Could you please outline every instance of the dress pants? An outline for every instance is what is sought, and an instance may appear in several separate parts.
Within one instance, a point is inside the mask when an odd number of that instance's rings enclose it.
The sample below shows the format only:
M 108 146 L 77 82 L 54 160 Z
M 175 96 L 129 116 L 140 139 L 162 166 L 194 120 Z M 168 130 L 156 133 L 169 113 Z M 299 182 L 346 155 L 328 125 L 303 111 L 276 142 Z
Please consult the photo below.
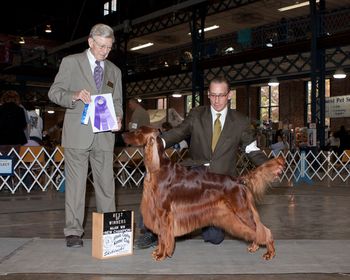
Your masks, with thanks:
M 224 240 L 225 236 L 225 232 L 221 229 L 213 226 L 209 226 L 202 229 L 202 236 L 204 241 L 207 242 L 217 245 L 221 243 Z M 151 232 L 151 231 L 144 227 L 144 224 L 142 228 L 145 232 Z M 154 236 L 156 236 L 155 233 Z
M 64 236 L 75 235 L 82 236 L 84 232 L 83 226 L 85 211 L 86 187 L 88 167 L 88 163 L 90 162 L 93 178 L 93 182 L 96 198 L 96 202 L 97 212 L 103 213 L 106 212 L 113 212 L 116 210 L 115 203 L 115 186 L 113 170 L 113 151 L 103 151 L 99 147 L 96 135 L 93 144 L 87 149 L 78 149 L 64 148 L 65 163 L 65 174 L 66 178 L 65 187 L 65 209 L 66 221 L 64 231 Z
M 207 242 L 218 245 L 219 244 L 224 240 L 225 236 L 225 234 L 223 230 L 217 227 L 211 226 L 209 226 L 202 229 L 202 236 L 204 241 Z

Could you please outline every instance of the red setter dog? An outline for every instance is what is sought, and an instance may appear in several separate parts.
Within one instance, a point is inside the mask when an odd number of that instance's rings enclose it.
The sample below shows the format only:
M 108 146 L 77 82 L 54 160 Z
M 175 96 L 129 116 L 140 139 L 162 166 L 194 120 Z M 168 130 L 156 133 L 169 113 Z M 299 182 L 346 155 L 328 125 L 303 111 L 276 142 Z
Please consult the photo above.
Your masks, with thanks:
M 206 167 L 194 168 L 185 167 L 180 164 L 171 162 L 165 154 L 162 141 L 158 136 L 158 130 L 148 127 L 142 127 L 136 131 L 124 133 L 123 138 L 127 144 L 144 147 L 144 162 L 146 169 L 141 207 L 141 211 L 145 226 L 153 232 L 158 235 L 158 245 L 152 255 L 155 260 L 162 260 L 173 255 L 175 244 L 175 237 L 184 235 L 198 229 L 211 225 L 219 227 L 234 236 L 252 242 L 248 249 L 249 253 L 257 251 L 260 245 L 265 245 L 268 251 L 262 256 L 266 260 L 272 259 L 275 255 L 274 241 L 270 230 L 261 223 L 254 201 L 262 196 L 270 183 L 283 171 L 284 161 L 282 157 L 270 160 L 244 176 L 236 178 L 208 172 Z

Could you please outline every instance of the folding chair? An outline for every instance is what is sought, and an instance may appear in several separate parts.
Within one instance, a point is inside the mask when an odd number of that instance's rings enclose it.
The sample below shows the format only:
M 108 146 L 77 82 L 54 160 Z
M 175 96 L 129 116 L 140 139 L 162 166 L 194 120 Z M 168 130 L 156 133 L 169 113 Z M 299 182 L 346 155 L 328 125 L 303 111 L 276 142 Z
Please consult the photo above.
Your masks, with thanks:
M 341 161 L 344 165 L 344 166 L 348 168 L 350 165 L 350 150 L 344 150 L 341 160 Z

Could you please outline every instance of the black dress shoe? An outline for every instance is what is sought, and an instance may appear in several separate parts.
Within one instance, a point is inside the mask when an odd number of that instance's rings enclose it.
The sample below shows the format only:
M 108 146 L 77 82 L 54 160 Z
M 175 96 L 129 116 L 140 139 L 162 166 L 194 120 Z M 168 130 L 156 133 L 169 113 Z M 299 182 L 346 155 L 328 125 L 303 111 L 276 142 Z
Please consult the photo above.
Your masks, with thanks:
M 66 245 L 67 247 L 78 248 L 83 247 L 83 241 L 80 236 L 74 235 L 68 235 L 70 236 L 66 236 Z
M 147 231 L 143 235 L 139 237 L 136 243 L 136 248 L 139 249 L 144 249 L 156 246 L 158 242 L 157 243 L 158 239 L 157 236 L 151 232 Z

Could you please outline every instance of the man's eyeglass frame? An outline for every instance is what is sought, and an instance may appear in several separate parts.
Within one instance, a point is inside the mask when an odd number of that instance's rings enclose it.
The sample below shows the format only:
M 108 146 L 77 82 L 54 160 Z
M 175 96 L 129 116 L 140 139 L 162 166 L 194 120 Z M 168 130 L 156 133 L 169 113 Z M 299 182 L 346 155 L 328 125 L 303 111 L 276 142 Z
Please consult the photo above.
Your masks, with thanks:
M 113 45 L 110 47 L 105 45 L 101 45 L 96 41 L 94 37 L 91 37 L 94 42 L 99 49 L 101 50 L 106 49 L 107 51 L 111 51 L 113 49 Z
M 226 94 L 220 93 L 222 94 L 213 94 L 209 92 L 208 95 L 209 97 L 214 99 L 215 98 L 222 98 L 226 97 L 229 93 L 230 92 L 229 90 Z

